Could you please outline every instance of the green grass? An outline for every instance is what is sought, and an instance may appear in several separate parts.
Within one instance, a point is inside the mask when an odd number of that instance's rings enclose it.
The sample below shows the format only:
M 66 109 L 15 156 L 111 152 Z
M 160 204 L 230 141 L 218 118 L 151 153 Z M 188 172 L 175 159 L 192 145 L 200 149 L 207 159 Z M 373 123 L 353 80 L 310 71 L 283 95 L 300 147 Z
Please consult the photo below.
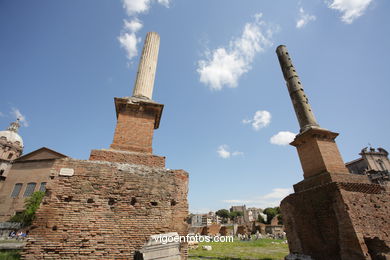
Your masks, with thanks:
M 0 259 L 3 260 L 19 260 L 20 258 L 20 253 L 19 255 L 20 250 L 0 250 Z
M 7 243 L 22 243 L 26 241 L 24 241 L 12 239 L 8 239 L 10 240 L 0 240 L 0 244 Z
M 199 247 L 197 249 L 193 249 L 189 251 L 189 259 L 194 260 L 202 259 L 215 260 L 254 259 L 261 260 L 274 260 L 283 259 L 289 252 L 288 245 L 282 242 L 282 240 L 260 239 L 261 240 L 246 241 L 242 241 L 236 240 L 233 242 L 219 243 L 215 242 L 203 243 L 199 243 Z M 201 248 L 205 245 L 212 245 L 212 251 L 206 251 Z

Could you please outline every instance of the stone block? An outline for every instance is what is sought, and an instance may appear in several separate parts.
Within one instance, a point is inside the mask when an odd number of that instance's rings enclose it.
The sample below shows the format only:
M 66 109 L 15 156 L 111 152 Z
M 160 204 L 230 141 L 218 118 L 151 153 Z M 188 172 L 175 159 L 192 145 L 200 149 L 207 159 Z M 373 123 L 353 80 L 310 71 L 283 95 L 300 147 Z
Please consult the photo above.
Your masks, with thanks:
M 148 242 L 144 245 L 140 251 L 143 255 L 143 259 L 146 260 L 158 259 L 165 260 L 181 260 L 180 246 L 180 242 L 174 241 L 176 237 L 177 240 L 179 236 L 177 232 L 171 232 L 169 233 L 161 234 L 157 235 L 153 235 L 149 238 Z M 164 243 L 161 239 L 160 241 L 160 236 L 164 236 L 170 242 Z

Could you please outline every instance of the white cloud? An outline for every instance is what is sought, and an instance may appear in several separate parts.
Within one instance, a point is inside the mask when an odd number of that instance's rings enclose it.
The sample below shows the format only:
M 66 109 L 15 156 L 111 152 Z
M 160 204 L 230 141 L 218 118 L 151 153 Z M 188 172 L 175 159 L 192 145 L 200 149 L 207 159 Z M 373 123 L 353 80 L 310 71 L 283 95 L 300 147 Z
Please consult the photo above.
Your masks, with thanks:
M 137 18 L 134 18 L 134 19 L 130 21 L 124 20 L 124 29 L 128 30 L 127 31 L 135 33 L 139 31 L 143 26 L 142 22 Z
M 195 214 L 205 214 L 211 212 L 209 211 L 213 211 L 209 208 L 199 208 L 193 209 L 195 208 L 190 208 L 190 213 Z
M 225 145 L 220 145 L 217 151 L 217 152 L 219 156 L 220 157 L 226 159 L 230 157 L 231 155 L 231 153 L 226 149 L 229 148 Z
M 262 198 L 267 199 L 282 199 L 291 193 L 293 191 L 289 188 L 276 188 L 272 190 L 273 191 L 263 196 L 262 197 Z
M 138 37 L 137 37 L 135 33 L 130 33 L 124 32 L 126 33 L 122 33 L 118 38 L 119 41 L 121 46 L 122 47 L 126 50 L 127 56 L 128 59 L 130 60 L 138 55 L 137 44 L 142 40 Z
M 302 7 L 299 10 L 299 19 L 297 20 L 296 27 L 298 28 L 302 28 L 311 21 L 315 21 L 316 20 L 316 16 L 307 14 Z
M 125 9 L 128 15 L 131 16 L 141 13 L 147 12 L 150 8 L 150 4 L 154 2 L 153 0 L 123 0 L 123 6 Z M 170 0 L 157 0 L 158 3 L 163 5 L 167 7 L 169 7 Z
M 5 117 L 5 114 L 1 112 L 0 113 L 0 117 Z
M 227 159 L 231 157 L 232 156 L 236 156 L 243 155 L 243 152 L 237 151 L 231 152 L 229 151 L 229 147 L 226 145 L 220 145 L 217 150 L 217 152 L 218 156 L 224 159 Z
M 251 69 L 251 65 L 256 55 L 272 45 L 271 39 L 273 31 L 265 22 L 261 20 L 262 14 L 256 14 L 253 22 L 245 24 L 241 37 L 231 40 L 228 47 L 221 47 L 211 51 L 206 51 L 205 55 L 207 59 L 198 61 L 198 66 L 197 71 L 200 76 L 200 82 L 209 86 L 213 90 L 221 90 L 224 86 L 233 87 L 237 87 L 239 78 Z
M 244 153 L 239 151 L 234 151 L 233 153 L 232 151 L 232 156 L 240 156 L 244 155 Z
M 232 205 L 246 204 L 249 207 L 257 207 L 262 208 L 279 206 L 281 200 L 293 192 L 294 191 L 290 188 L 275 188 L 270 192 L 261 196 L 246 200 L 235 199 L 229 200 L 223 200 L 223 202 Z
M 234 199 L 230 200 L 223 200 L 224 203 L 227 203 L 232 205 L 245 204 L 251 203 L 254 201 L 250 200 L 243 200 Z
M 19 109 L 15 108 L 12 108 L 11 114 L 15 117 L 19 119 L 21 124 L 25 127 L 28 127 L 29 125 L 28 121 L 27 121 L 25 116 L 21 113 Z
M 260 111 L 256 111 L 252 119 L 246 119 L 242 120 L 242 123 L 247 124 L 251 124 L 254 130 L 258 131 L 259 130 L 269 125 L 272 117 L 270 112 L 263 110 L 258 110 Z
M 296 134 L 293 133 L 288 131 L 280 131 L 275 135 L 270 138 L 270 143 L 272 144 L 279 145 L 284 146 L 282 145 L 287 145 L 293 141 L 296 135 Z
M 146 12 L 149 8 L 150 0 L 123 0 L 123 6 L 129 16 L 139 13 Z
M 128 59 L 131 60 L 138 55 L 138 43 L 141 42 L 141 38 L 136 36 L 136 34 L 143 26 L 142 22 L 135 16 L 139 14 L 147 12 L 150 8 L 151 3 L 155 2 L 155 0 L 123 0 L 123 5 L 129 17 L 132 17 L 131 21 L 124 20 L 124 25 L 121 33 L 118 39 L 121 47 L 125 49 Z M 169 7 L 170 0 L 157 0 L 157 4 L 158 3 L 165 6 L 165 7 Z
M 130 21 L 124 19 L 124 23 L 123 30 L 118 38 L 119 41 L 121 46 L 125 49 L 127 54 L 127 58 L 130 60 L 134 57 L 138 55 L 137 46 L 137 45 L 141 40 L 140 38 L 136 36 L 136 33 L 141 29 L 143 25 L 139 19 L 135 18 Z
M 164 5 L 165 7 L 169 7 L 170 1 L 171 0 L 158 0 L 158 3 Z
M 350 24 L 357 18 L 363 15 L 365 11 L 369 5 L 372 1 L 373 0 L 333 0 L 333 2 L 328 2 L 329 9 L 330 8 L 336 10 L 342 13 L 343 14 L 341 18 L 342 21 L 348 24 Z

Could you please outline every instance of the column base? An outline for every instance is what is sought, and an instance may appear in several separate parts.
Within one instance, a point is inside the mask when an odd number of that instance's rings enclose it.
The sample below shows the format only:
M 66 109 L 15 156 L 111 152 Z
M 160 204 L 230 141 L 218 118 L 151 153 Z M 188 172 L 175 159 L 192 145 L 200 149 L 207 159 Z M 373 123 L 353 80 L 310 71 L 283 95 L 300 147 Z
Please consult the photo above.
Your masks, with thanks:
M 304 178 L 307 179 L 314 176 L 319 175 L 324 172 L 332 173 L 349 174 L 348 170 L 345 166 L 335 140 L 338 134 L 322 128 L 311 128 L 297 135 L 291 145 L 295 146 L 298 152 L 304 174 Z
M 165 168 L 165 157 L 161 156 L 158 156 L 150 154 L 134 152 L 122 151 L 107 149 L 101 149 L 99 150 L 92 150 L 90 156 L 89 160 L 96 161 L 105 161 L 123 163 L 131 164 L 142 165 L 153 167 L 160 167 Z

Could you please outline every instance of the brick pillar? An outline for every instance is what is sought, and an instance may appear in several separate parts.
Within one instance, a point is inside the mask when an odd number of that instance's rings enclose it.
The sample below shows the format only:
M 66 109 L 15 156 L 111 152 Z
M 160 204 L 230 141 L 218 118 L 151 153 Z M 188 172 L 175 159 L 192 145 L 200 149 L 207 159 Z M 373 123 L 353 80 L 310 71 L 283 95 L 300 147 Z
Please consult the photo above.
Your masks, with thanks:
M 154 129 L 158 129 L 164 105 L 155 102 L 144 98 L 131 97 L 129 98 L 115 98 L 115 102 L 117 118 L 117 122 L 113 140 L 109 150 L 103 149 L 91 151 L 90 160 L 103 161 L 137 164 L 158 167 L 165 167 L 165 157 L 157 156 L 152 154 L 152 142 Z
M 163 105 L 152 102 L 146 101 L 132 97 L 128 99 L 122 98 L 115 98 L 116 109 L 117 111 L 117 123 L 111 148 L 117 150 L 137 152 L 148 153 L 152 153 L 152 147 L 153 131 L 158 128 L 163 106 Z
M 325 172 L 330 173 L 343 173 L 347 174 L 349 173 L 343 161 L 335 140 L 338 134 L 321 128 L 312 128 L 296 136 L 295 140 L 290 144 L 297 148 L 300 160 L 304 173 L 304 178 L 306 179 L 310 177 L 318 175 Z

